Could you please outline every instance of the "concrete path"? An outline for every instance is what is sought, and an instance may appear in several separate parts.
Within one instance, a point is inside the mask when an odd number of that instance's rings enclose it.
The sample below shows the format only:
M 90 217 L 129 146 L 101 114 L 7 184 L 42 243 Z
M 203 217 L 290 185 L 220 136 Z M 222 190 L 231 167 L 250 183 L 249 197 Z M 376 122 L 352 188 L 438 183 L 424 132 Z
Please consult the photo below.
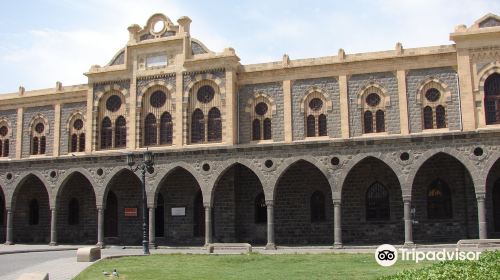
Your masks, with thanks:
M 93 263 L 76 263 L 76 248 L 86 246 L 66 246 L 62 245 L 58 246 L 36 245 L 16 245 L 10 246 L 0 245 L 0 280 L 16 280 L 21 274 L 25 273 L 36 272 L 49 273 L 49 280 L 68 280 L 72 279 Z M 293 247 L 279 246 L 277 250 L 267 250 L 263 247 L 253 247 L 253 252 L 265 254 L 324 253 L 374 253 L 377 246 L 348 246 L 342 249 L 333 249 L 328 246 L 300 247 Z M 170 254 L 174 253 L 199 254 L 207 254 L 207 250 L 202 247 L 162 247 L 159 249 L 152 249 L 151 254 Z M 143 255 L 141 247 L 111 247 L 102 250 L 102 258 L 115 256 L 136 255 Z M 452 249 L 456 248 L 456 244 L 439 244 L 441 245 L 423 246 L 416 246 L 420 250 Z M 234 249 L 232 250 L 216 250 L 215 254 L 240 254 L 246 252 L 243 250 Z M 487 249 L 499 249 L 498 248 L 481 248 L 480 251 Z M 479 250 L 470 248 L 468 250 L 473 251 Z

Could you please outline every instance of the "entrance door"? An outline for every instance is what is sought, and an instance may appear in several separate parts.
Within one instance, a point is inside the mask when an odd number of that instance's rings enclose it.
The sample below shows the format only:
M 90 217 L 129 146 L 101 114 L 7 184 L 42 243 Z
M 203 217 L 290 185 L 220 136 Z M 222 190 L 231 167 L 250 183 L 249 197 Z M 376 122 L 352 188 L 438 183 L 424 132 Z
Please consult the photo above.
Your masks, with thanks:
M 495 183 L 492 194 L 493 198 L 493 206 L 494 224 L 494 231 L 496 232 L 500 232 L 500 179 L 495 182 Z
M 164 237 L 164 222 L 165 224 L 164 215 L 165 214 L 164 207 L 164 201 L 163 196 L 159 192 L 157 202 L 157 206 L 155 210 L 155 233 L 156 237 Z
M 205 234 L 205 213 L 203 203 L 203 199 L 202 195 L 201 190 L 199 190 L 196 195 L 194 203 L 194 231 L 193 233 L 194 237 L 203 237 Z
M 118 204 L 116 195 L 111 191 L 110 190 L 107 196 L 105 213 L 104 226 L 104 236 L 107 237 L 117 237 L 118 235 Z

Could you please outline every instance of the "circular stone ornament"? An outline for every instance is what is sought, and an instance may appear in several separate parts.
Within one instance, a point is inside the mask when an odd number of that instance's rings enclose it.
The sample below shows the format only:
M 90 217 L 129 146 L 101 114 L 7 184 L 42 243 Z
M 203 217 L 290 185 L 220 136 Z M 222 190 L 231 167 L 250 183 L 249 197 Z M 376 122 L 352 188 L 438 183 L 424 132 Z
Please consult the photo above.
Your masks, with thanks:
M 370 93 L 366 98 L 366 103 L 370 106 L 374 107 L 380 104 L 381 98 L 380 100 L 380 96 L 376 93 Z
M 162 107 L 166 102 L 166 95 L 163 91 L 157 90 L 159 91 L 155 91 L 150 97 L 150 103 L 152 107 L 158 108 Z
M 83 128 L 83 121 L 80 119 L 76 119 L 78 120 L 75 120 L 73 124 L 73 128 L 76 130 L 79 130 Z
M 267 113 L 268 109 L 268 107 L 266 103 L 262 102 L 258 103 L 255 107 L 255 113 L 261 116 L 262 116 Z
M 207 85 L 203 85 L 205 86 L 200 87 L 197 92 L 197 100 L 202 103 L 208 103 L 213 100 L 215 94 L 215 90 L 211 86 Z
M 106 102 L 106 106 L 107 110 L 112 111 L 110 112 L 115 112 L 119 110 L 121 108 L 122 102 L 120 97 L 116 95 L 113 95 L 109 97 Z
M 425 94 L 426 99 L 430 102 L 434 102 L 438 101 L 441 95 L 441 94 L 438 89 L 432 88 L 428 90 L 427 90 Z
M 309 108 L 314 111 L 319 111 L 323 106 L 323 101 L 319 98 L 314 98 L 310 100 L 309 104 Z
M 43 123 L 38 123 L 35 127 L 35 131 L 38 133 L 43 133 L 43 132 L 45 128 Z

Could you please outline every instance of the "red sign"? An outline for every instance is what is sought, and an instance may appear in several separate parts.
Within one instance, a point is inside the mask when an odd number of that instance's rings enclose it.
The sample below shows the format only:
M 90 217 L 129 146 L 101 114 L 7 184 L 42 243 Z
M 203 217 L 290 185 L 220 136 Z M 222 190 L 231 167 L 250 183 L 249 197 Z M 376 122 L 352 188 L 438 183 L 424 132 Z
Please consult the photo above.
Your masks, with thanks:
M 125 217 L 137 217 L 137 208 L 126 208 L 125 207 L 124 212 Z

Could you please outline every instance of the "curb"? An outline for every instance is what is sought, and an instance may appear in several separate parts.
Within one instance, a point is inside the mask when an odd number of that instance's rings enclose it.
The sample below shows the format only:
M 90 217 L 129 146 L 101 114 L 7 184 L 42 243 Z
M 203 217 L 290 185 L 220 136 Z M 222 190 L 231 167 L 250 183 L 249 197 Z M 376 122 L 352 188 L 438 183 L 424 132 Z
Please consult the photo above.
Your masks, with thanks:
M 78 248 L 74 247 L 76 248 L 63 248 L 45 249 L 30 249 L 24 250 L 10 251 L 6 251 L 0 252 L 0 255 L 4 255 L 22 253 L 26 253 L 39 252 L 43 252 L 62 251 L 66 251 L 77 250 Z

